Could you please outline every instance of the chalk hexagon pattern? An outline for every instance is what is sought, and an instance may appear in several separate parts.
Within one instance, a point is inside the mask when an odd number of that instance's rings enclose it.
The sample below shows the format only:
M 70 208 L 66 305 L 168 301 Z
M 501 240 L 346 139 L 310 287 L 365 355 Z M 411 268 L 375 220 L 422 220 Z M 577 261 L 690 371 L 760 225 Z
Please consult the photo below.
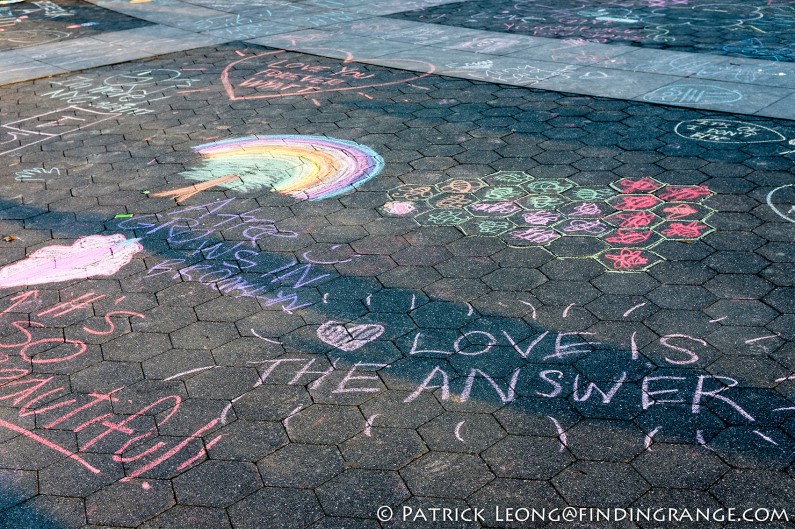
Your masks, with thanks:
M 26 258 L 8 265 L 0 269 L 0 288 L 17 287 L 82 279 L 98 276 L 110 276 L 116 273 L 125 265 L 129 263 L 135 254 L 144 250 L 138 239 L 128 239 L 122 234 L 113 234 L 108 236 L 96 235 L 79 238 L 71 245 L 53 245 L 38 249 Z
M 569 179 L 536 178 L 524 171 L 499 171 L 479 179 L 467 178 L 452 178 L 434 185 L 401 185 L 388 192 L 389 199 L 380 210 L 383 215 L 413 218 L 419 225 L 455 226 L 468 236 L 500 237 L 508 246 L 519 248 L 541 247 L 558 258 L 594 258 L 611 271 L 622 272 L 645 271 L 664 259 L 651 249 L 664 240 L 687 241 L 699 239 L 714 230 L 705 221 L 715 211 L 701 202 L 714 193 L 703 185 L 669 185 L 649 177 L 625 178 L 612 182 L 606 186 L 579 186 Z
M 200 145 L 192 149 L 203 158 L 201 166 L 181 173 L 185 178 L 198 182 L 194 185 L 170 191 L 156 193 L 150 196 L 175 198 L 179 202 L 211 187 L 217 186 L 242 192 L 270 189 L 277 193 L 288 195 L 300 200 L 320 200 L 351 192 L 358 186 L 378 175 L 385 165 L 382 157 L 370 148 L 352 141 L 319 136 L 295 135 L 273 135 L 235 138 Z

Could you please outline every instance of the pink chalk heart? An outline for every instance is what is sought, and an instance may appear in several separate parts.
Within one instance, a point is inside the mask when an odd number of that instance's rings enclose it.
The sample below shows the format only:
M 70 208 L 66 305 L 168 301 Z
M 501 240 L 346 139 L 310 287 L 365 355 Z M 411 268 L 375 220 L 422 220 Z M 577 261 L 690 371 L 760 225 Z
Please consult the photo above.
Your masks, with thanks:
M 330 321 L 323 324 L 318 328 L 317 334 L 320 340 L 327 344 L 344 351 L 353 351 L 376 339 L 382 335 L 384 331 L 384 327 L 378 324 L 372 324 L 344 325 L 340 322 Z
M 423 61 L 407 59 L 389 59 L 395 63 L 404 63 L 409 68 L 416 69 L 418 65 L 422 67 L 423 73 L 396 74 L 394 80 L 374 82 L 374 74 L 358 70 L 352 54 L 343 50 L 327 48 L 303 48 L 302 52 L 329 50 L 343 53 L 345 57 L 339 65 L 329 66 L 328 64 L 306 63 L 294 58 L 296 52 L 281 50 L 243 57 L 230 63 L 221 73 L 221 82 L 229 99 L 233 101 L 275 98 L 293 96 L 303 96 L 322 93 L 348 91 L 361 91 L 365 89 L 412 82 L 429 75 L 435 71 L 435 66 Z M 242 94 L 246 89 L 255 91 L 255 93 Z M 369 59 L 358 59 L 363 62 Z
M 395 215 L 406 215 L 416 210 L 415 205 L 410 202 L 389 202 L 384 205 L 384 209 L 387 213 Z

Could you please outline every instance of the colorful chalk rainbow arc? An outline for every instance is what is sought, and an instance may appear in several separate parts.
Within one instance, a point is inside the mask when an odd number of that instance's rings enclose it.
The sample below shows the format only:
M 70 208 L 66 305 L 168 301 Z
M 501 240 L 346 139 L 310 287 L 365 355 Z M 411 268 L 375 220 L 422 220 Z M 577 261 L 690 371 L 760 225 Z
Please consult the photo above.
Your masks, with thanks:
M 380 173 L 384 165 L 383 158 L 370 148 L 351 141 L 320 136 L 298 135 L 274 135 L 235 138 L 205 144 L 194 147 L 194 152 L 200 154 L 203 160 L 202 166 L 181 173 L 186 179 L 203 182 L 190 187 L 156 194 L 152 196 L 171 196 L 179 201 L 210 187 L 217 186 L 243 192 L 269 188 L 278 193 L 292 196 L 298 199 L 316 201 L 340 195 L 351 191 Z

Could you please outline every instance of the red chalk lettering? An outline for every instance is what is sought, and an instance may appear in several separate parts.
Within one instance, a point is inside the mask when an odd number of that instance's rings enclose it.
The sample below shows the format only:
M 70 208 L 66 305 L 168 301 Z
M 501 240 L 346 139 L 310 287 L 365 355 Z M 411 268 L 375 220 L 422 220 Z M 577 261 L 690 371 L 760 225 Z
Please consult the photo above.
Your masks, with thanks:
M 17 380 L 26 376 L 32 372 L 28 369 L 18 368 L 5 368 L 0 370 L 0 387 L 4 387 L 6 385 L 11 381 Z
M 308 75 L 306 76 L 302 76 L 299 80 L 304 83 L 315 84 L 323 84 L 326 79 L 322 77 Z
M 164 441 L 159 441 L 148 448 L 142 450 L 136 454 L 128 456 L 123 455 L 126 450 L 134 443 L 139 441 L 151 435 L 151 433 L 145 433 L 129 440 L 113 454 L 112 459 L 117 462 L 128 463 L 145 457 L 155 452 L 166 445 Z
M 175 456 L 194 440 L 198 440 L 203 434 L 216 426 L 221 420 L 216 418 L 203 426 L 159 457 L 140 467 L 120 480 L 122 482 L 131 480 L 148 471 L 156 467 Z M 195 456 L 189 460 L 192 462 L 196 460 Z M 206 449 L 202 448 L 202 453 Z
M 26 340 L 23 342 L 15 344 L 0 344 L 0 348 L 13 348 L 22 346 L 26 345 L 31 342 L 32 338 L 31 333 L 20 324 L 27 324 L 31 326 L 44 327 L 44 325 L 40 323 L 36 322 L 29 322 L 25 320 L 19 320 L 11 323 L 12 327 L 14 327 L 20 331 L 26 336 Z
M 1 312 L 0 311 L 0 315 L 5 314 L 11 312 L 18 306 L 27 301 L 31 298 L 38 300 L 39 294 L 39 290 L 33 290 L 31 291 L 23 292 L 11 297 L 12 304 Z
M 204 446 L 200 445 L 198 450 L 196 454 L 190 458 L 186 460 L 177 467 L 178 471 L 184 470 L 200 459 L 203 456 L 207 453 L 206 450 L 209 449 L 222 439 L 227 434 L 222 434 L 217 436 L 210 441 L 205 444 Z
M 61 316 L 73 311 L 85 308 L 87 309 L 91 308 L 91 304 L 95 301 L 103 299 L 106 295 L 101 295 L 90 297 L 95 293 L 89 292 L 72 300 L 57 304 L 49 309 L 38 313 L 37 316 L 47 315 L 53 313 L 53 317 Z
M 278 89 L 282 88 L 284 85 L 284 83 L 279 81 L 249 80 L 244 83 L 246 84 L 241 83 L 241 87 L 242 86 L 253 88 Z
M 75 403 L 76 399 L 71 399 L 57 403 L 52 405 L 46 406 L 33 410 L 29 409 L 36 403 L 50 396 L 65 390 L 64 386 L 48 391 L 33 398 L 24 404 L 19 409 L 18 416 L 21 417 L 43 413 L 57 409 Z
M 366 74 L 357 68 L 353 67 L 342 66 L 342 69 L 338 71 L 331 74 L 333 76 L 337 76 L 352 77 L 356 79 L 365 79 L 374 77 L 375 74 Z
M 94 474 L 99 474 L 100 470 L 91 465 L 76 454 L 40 436 L 21 427 L 0 419 L 0 427 L 4 427 L 37 442 L 46 447 L 63 454 L 72 459 L 78 462 Z
M 42 364 L 57 363 L 67 361 L 77 357 L 86 351 L 87 347 L 83 341 L 77 340 L 66 339 L 59 337 L 57 338 L 50 338 L 37 340 L 29 343 L 22 347 L 19 354 L 22 359 L 33 364 Z M 47 343 L 59 343 L 70 344 L 74 346 L 76 351 L 69 355 L 61 357 L 43 358 L 40 357 L 36 358 L 28 354 L 28 349 L 37 345 Z M 51 351 L 58 348 L 57 347 L 49 350 Z
M 88 333 L 94 335 L 108 335 L 113 333 L 116 327 L 112 320 L 109 318 L 117 316 L 121 316 L 138 317 L 145 320 L 145 316 L 139 313 L 130 311 L 111 311 L 104 315 L 104 321 L 108 326 L 108 330 L 104 330 L 102 331 L 88 328 L 84 326 L 83 330 Z
M 30 378 L 22 380 L 13 380 L 2 385 L 3 391 L 11 391 L 8 393 L 0 394 L 0 401 L 10 400 L 14 406 L 17 406 L 27 399 L 31 397 L 39 390 L 52 381 L 56 377 L 48 377 L 44 378 Z
M 148 432 L 156 432 L 157 427 L 165 423 L 176 413 L 180 406 L 182 401 L 181 397 L 177 395 L 172 395 L 161 398 L 146 406 L 132 415 L 125 418 L 118 422 L 113 422 L 106 420 L 100 424 L 107 429 L 89 440 L 82 446 L 81 451 L 85 451 L 97 442 L 114 432 L 120 432 L 129 435 L 134 434 L 135 430 L 128 426 L 131 422 L 157 407 L 161 404 L 169 401 L 173 402 L 169 411 L 162 420 L 156 420 L 155 424 Z
M 93 399 L 85 404 L 80 406 L 44 425 L 44 428 L 52 428 L 73 417 L 83 411 L 87 410 L 100 403 L 105 402 L 112 403 L 118 401 L 118 398 L 111 396 L 115 393 L 121 390 L 121 387 L 113 390 L 107 393 L 91 393 L 87 395 Z

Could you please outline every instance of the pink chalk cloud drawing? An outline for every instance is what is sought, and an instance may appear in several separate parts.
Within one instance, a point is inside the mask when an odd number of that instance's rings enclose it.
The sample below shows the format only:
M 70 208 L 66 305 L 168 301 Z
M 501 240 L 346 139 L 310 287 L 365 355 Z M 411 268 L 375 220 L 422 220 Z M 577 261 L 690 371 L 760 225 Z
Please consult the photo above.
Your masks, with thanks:
M 116 273 L 125 265 L 129 263 L 135 254 L 144 250 L 138 239 L 128 239 L 122 234 L 113 234 L 108 236 L 94 235 L 79 238 L 71 245 L 54 245 L 36 250 L 26 258 L 6 266 L 0 269 L 0 288 L 17 287 L 82 279 L 98 276 L 110 276 Z

